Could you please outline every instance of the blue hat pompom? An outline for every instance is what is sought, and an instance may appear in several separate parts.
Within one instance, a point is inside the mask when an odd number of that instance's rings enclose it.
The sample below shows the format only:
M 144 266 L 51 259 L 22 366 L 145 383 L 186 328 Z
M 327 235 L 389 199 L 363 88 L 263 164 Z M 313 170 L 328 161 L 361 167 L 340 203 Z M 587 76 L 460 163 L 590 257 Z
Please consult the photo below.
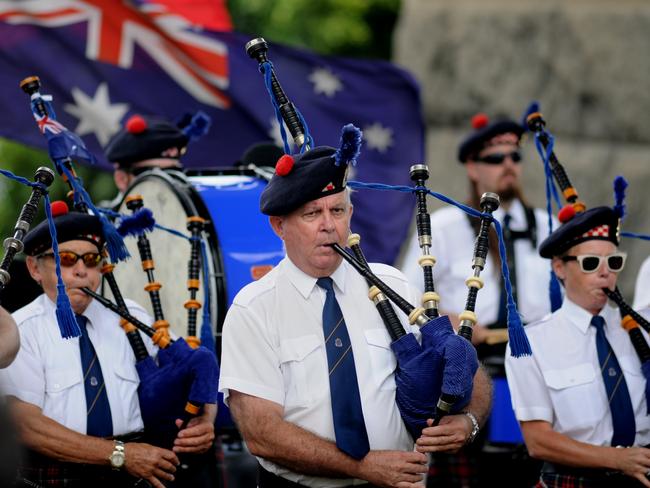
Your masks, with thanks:
M 342 129 L 339 147 L 335 154 L 335 164 L 338 166 L 342 164 L 349 164 L 356 165 L 360 152 L 362 141 L 362 131 L 352 124 L 347 124 Z
M 626 211 L 625 200 L 625 191 L 628 186 L 628 182 L 626 181 L 624 177 L 619 175 L 615 178 L 613 183 L 615 204 L 614 207 L 614 211 L 617 215 L 619 219 L 623 220 L 625 216 Z
M 119 226 L 117 229 L 119 234 L 123 237 L 130 236 L 137 237 L 144 234 L 144 233 L 152 231 L 156 223 L 151 210 L 143 207 L 135 212 L 131 216 L 123 217 Z
M 199 111 L 193 115 L 187 124 L 182 127 L 182 132 L 192 141 L 196 141 L 206 134 L 209 130 L 212 122 L 211 117 L 202 111 Z

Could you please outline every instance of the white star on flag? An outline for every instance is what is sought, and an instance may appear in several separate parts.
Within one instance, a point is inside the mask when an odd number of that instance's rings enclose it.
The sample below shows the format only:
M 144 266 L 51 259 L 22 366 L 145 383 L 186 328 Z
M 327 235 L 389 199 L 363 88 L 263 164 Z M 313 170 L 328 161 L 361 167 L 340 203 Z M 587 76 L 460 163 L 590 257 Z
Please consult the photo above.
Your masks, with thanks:
M 64 104 L 65 111 L 80 120 L 74 131 L 80 136 L 90 134 L 94 134 L 101 146 L 104 147 L 108 142 L 112 136 L 120 130 L 120 122 L 122 118 L 129 110 L 129 105 L 125 103 L 110 104 L 107 83 L 103 82 L 99 85 L 93 97 L 91 98 L 79 88 L 75 87 L 71 90 L 71 94 L 74 100 L 75 104 Z
M 330 98 L 334 97 L 337 92 L 343 89 L 343 86 L 339 78 L 327 68 L 317 68 L 309 75 L 308 80 L 312 82 L 314 86 L 314 94 L 323 94 Z
M 385 153 L 393 144 L 393 132 L 392 128 L 384 127 L 380 122 L 376 122 L 371 125 L 363 127 L 363 137 L 366 142 L 367 149 L 373 149 L 381 153 Z

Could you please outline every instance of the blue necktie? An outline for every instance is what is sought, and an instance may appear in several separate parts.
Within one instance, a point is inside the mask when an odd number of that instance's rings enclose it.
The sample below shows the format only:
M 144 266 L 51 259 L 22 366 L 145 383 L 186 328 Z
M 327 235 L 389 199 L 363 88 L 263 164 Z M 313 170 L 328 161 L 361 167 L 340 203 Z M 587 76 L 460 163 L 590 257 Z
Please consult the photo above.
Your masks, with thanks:
M 87 318 L 81 315 L 75 315 L 82 334 L 79 339 L 81 358 L 82 370 L 84 374 L 84 383 L 87 411 L 87 427 L 86 431 L 87 435 L 99 437 L 107 437 L 112 436 L 113 432 L 111 411 L 106 391 L 100 363 L 98 359 L 93 345 L 88 335 L 87 326 Z
M 323 327 L 328 361 L 330 389 L 336 444 L 339 449 L 355 459 L 362 459 L 370 450 L 367 432 L 364 420 L 352 348 L 347 328 L 340 308 L 335 296 L 332 279 L 328 277 L 317 279 L 317 285 L 327 291 L 323 312 Z
M 600 316 L 593 316 L 591 322 L 596 329 L 596 345 L 603 379 L 608 397 L 613 426 L 612 446 L 633 446 L 636 433 L 635 418 L 631 400 L 624 376 L 613 350 L 605 335 L 604 326 L 606 321 Z

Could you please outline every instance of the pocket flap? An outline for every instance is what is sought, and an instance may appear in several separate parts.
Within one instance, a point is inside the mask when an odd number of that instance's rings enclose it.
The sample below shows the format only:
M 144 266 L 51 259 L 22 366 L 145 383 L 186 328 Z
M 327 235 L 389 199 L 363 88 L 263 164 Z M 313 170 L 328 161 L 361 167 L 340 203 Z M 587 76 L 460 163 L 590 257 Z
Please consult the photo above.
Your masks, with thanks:
M 116 364 L 114 369 L 116 376 L 124 380 L 132 382 L 139 382 L 139 377 L 135 368 L 135 367 L 127 365 L 121 364 Z
M 324 340 L 315 335 L 308 335 L 302 337 L 283 340 L 280 343 L 280 358 L 281 362 L 296 361 L 301 361 L 312 352 L 320 347 Z
M 588 363 L 583 363 L 572 367 L 548 371 L 544 372 L 544 378 L 546 383 L 550 388 L 558 390 L 579 385 L 593 382 L 596 376 L 596 370 L 592 364 Z
M 62 391 L 75 385 L 82 382 L 82 374 L 80 369 L 64 368 L 55 368 L 53 369 L 46 369 L 45 373 L 46 381 L 46 391 L 49 393 L 54 393 Z
M 381 348 L 390 349 L 391 340 L 387 330 L 384 328 L 377 328 L 375 329 L 369 329 L 364 331 L 367 343 Z

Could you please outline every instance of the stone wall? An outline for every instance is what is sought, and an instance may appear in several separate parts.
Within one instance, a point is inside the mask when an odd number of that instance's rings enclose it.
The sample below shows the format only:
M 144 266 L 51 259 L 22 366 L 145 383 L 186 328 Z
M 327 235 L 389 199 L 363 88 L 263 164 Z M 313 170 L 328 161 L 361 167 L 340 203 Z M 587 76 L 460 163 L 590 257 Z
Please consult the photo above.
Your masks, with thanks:
M 431 187 L 459 199 L 465 198 L 467 185 L 463 167 L 456 162 L 457 145 L 469 128 L 469 118 L 481 110 L 492 116 L 504 114 L 518 119 L 531 100 L 539 100 L 550 131 L 556 136 L 556 152 L 587 206 L 612 204 L 612 179 L 620 173 L 628 179 L 628 213 L 623 230 L 650 234 L 650 209 L 645 200 L 645 192 L 650 186 L 650 4 L 644 0 L 574 0 L 570 2 L 517 0 L 404 0 L 394 40 L 394 61 L 413 73 L 421 85 L 427 132 L 427 161 L 431 170 Z M 525 187 L 532 204 L 545 206 L 543 167 L 530 139 L 525 144 Z M 631 301 L 637 268 L 650 251 L 650 242 L 624 238 L 622 247 L 630 254 L 626 271 L 621 278 L 622 291 Z

